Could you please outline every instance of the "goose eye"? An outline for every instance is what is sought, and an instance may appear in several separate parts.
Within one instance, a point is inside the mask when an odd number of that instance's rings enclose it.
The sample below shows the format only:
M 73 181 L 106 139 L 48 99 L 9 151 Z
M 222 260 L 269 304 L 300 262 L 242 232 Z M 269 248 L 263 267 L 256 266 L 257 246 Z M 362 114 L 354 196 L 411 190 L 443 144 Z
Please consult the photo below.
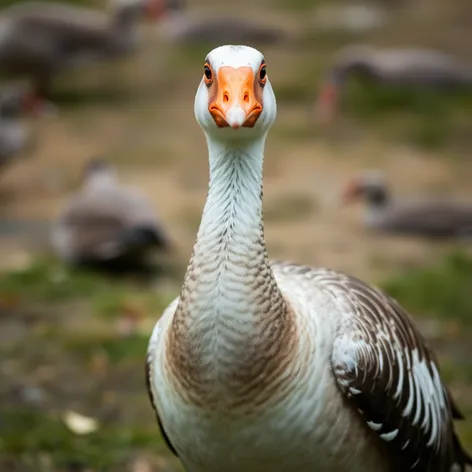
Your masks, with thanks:
M 205 81 L 206 83 L 210 83 L 212 79 L 212 72 L 209 66 L 206 64 L 204 67 L 204 71 Z
M 267 75 L 266 68 L 266 66 L 267 65 L 263 64 L 260 69 L 259 72 L 259 80 L 261 84 L 265 84 Z

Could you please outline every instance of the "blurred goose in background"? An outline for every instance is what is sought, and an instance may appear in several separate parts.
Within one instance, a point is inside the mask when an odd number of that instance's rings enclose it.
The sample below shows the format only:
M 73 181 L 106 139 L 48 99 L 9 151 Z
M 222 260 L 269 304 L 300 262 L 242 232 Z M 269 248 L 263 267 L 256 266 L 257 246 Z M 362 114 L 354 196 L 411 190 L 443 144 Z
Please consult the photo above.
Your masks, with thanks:
M 162 251 L 170 249 L 171 245 L 166 233 L 156 216 L 156 212 L 140 194 L 131 189 L 120 186 L 114 171 L 109 164 L 100 159 L 95 159 L 86 164 L 84 184 L 80 191 L 69 199 L 53 226 L 51 238 L 53 247 L 61 258 L 67 263 L 75 265 L 86 265 L 107 269 L 123 269 L 146 266 L 148 256 L 155 250 Z
M 209 156 L 209 189 L 198 233 L 180 294 L 166 309 L 152 332 L 146 358 L 146 374 L 149 396 L 165 439 L 187 472 L 420 472 L 463 472 L 472 461 L 463 449 L 455 430 L 454 419 L 462 418 L 440 376 L 435 356 L 406 311 L 386 294 L 356 278 L 328 269 L 269 260 L 265 241 L 262 202 L 264 148 L 268 133 L 276 117 L 276 100 L 263 54 L 247 46 L 221 46 L 211 51 L 204 60 L 194 105 L 195 116 L 205 135 Z
M 33 80 L 38 93 L 49 94 L 53 77 L 63 68 L 82 64 L 94 60 L 111 58 L 121 56 L 134 50 L 137 42 L 137 25 L 140 18 L 145 16 L 157 19 L 163 14 L 161 0 L 111 0 L 111 14 L 82 7 L 43 1 L 29 1 L 14 4 L 0 12 L 0 66 L 2 73 L 27 76 Z
M 472 238 L 472 203 L 468 204 L 435 198 L 419 201 L 397 201 L 392 198 L 384 175 L 378 171 L 370 171 L 362 174 L 351 180 L 346 186 L 342 194 L 342 198 L 345 203 L 352 202 L 359 199 L 364 199 L 367 206 L 364 221 L 366 227 L 385 233 L 399 233 L 415 235 L 432 238 Z
M 183 0 L 160 0 L 166 3 L 162 8 L 166 12 L 164 18 L 159 24 L 160 33 L 164 39 L 175 43 L 194 44 L 199 42 L 210 43 L 237 43 L 242 42 L 264 44 L 277 44 L 287 39 L 286 33 L 280 29 L 257 23 L 246 18 L 238 18 L 230 16 L 209 16 L 203 15 L 199 17 L 193 16 L 191 12 L 185 11 L 185 6 Z
M 18 83 L 7 86 L 0 92 L 0 171 L 4 169 L 14 158 L 20 154 L 30 142 L 30 134 L 28 126 L 22 119 L 23 114 L 30 114 L 34 116 L 40 116 L 49 112 L 48 103 L 37 97 L 29 87 L 25 84 Z
M 334 63 L 323 83 L 316 104 L 316 111 L 319 118 L 326 121 L 331 120 L 335 115 L 340 97 L 349 77 L 354 76 L 363 78 L 380 83 L 386 86 L 393 85 L 401 85 L 432 88 L 439 90 L 447 90 L 460 87 L 472 87 L 472 67 L 463 63 L 458 59 L 444 53 L 432 50 L 412 48 L 396 49 L 379 49 L 368 46 L 357 45 L 347 47 L 340 50 L 334 59 Z

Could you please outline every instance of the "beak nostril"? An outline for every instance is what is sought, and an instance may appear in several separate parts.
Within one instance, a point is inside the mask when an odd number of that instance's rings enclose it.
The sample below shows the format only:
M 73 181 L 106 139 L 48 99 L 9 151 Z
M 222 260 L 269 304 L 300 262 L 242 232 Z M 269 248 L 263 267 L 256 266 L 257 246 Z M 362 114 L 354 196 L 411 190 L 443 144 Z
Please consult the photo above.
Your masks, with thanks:
M 229 96 L 228 92 L 224 92 L 223 97 L 223 102 L 226 103 L 229 101 Z
M 248 103 L 249 101 L 249 94 L 250 93 L 246 92 L 245 91 L 243 99 L 245 103 Z

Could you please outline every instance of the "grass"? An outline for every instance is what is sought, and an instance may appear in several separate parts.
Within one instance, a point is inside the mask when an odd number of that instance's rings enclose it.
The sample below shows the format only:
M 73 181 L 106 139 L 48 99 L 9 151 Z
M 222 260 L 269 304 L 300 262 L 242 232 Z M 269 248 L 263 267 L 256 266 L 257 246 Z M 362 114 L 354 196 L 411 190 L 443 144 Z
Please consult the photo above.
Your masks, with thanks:
M 151 329 L 167 304 L 178 292 L 170 293 L 126 279 L 111 279 L 89 272 L 66 269 L 53 259 L 42 258 L 25 269 L 2 275 L 0 279 L 0 299 L 11 304 L 0 315 L 0 357 L 4 359 L 0 389 L 0 470 L 43 471 L 130 471 L 135 461 L 144 461 L 155 470 L 177 471 L 170 460 L 162 456 L 166 450 L 160 438 L 144 384 L 144 360 Z M 99 422 L 99 430 L 87 435 L 80 435 L 69 429 L 64 421 L 64 413 L 71 410 L 93 418 Z M 133 329 L 123 331 L 120 324 L 131 315 L 137 321 Z M 8 336 L 8 328 L 14 326 L 22 330 L 19 336 Z M 38 400 L 27 393 L 32 389 L 41 393 Z
M 2 302 L 6 305 L 25 302 L 29 304 L 70 302 L 77 299 L 87 299 L 94 312 L 101 316 L 109 317 L 121 312 L 125 309 L 141 309 L 145 311 L 162 311 L 166 303 L 170 301 L 169 294 L 156 294 L 151 290 L 142 285 L 142 280 L 128 277 L 121 278 L 111 277 L 105 277 L 90 271 L 66 267 L 56 260 L 51 258 L 40 258 L 26 268 L 6 274 L 0 275 L 0 307 Z
M 134 456 L 133 451 L 154 447 L 157 451 L 158 438 L 155 428 L 144 429 L 138 425 L 124 429 L 118 424 L 111 422 L 105 423 L 99 431 L 86 436 L 79 436 L 70 431 L 66 426 L 58 414 L 45 414 L 29 410 L 19 409 L 3 412 L 2 425 L 0 429 L 0 451 L 5 458 L 16 456 L 22 456 L 24 465 L 32 467 L 32 470 L 86 470 L 91 465 L 96 471 L 119 470 L 124 470 Z
M 437 318 L 444 321 L 449 320 L 455 320 L 465 327 L 472 329 L 472 299 L 470 295 L 472 284 L 472 257 L 464 253 L 454 252 L 430 267 L 411 269 L 406 273 L 401 273 L 383 284 L 384 289 L 408 308 L 411 312 L 426 316 Z

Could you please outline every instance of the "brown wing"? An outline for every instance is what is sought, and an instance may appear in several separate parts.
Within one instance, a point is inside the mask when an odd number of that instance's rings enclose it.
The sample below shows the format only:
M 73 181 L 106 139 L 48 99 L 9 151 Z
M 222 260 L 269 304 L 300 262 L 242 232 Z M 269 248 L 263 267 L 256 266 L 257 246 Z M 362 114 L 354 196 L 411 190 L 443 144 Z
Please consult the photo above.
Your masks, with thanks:
M 453 465 L 464 471 L 466 466 L 472 462 L 462 448 L 453 427 L 453 418 L 461 416 L 441 381 L 436 360 L 409 316 L 398 303 L 380 291 L 367 285 L 361 281 L 335 272 L 325 271 L 316 278 L 328 288 L 339 303 L 343 303 L 346 315 L 340 327 L 333 347 L 332 360 L 333 369 L 338 385 L 354 407 L 362 413 L 368 426 L 384 440 L 390 453 L 390 459 L 396 470 L 423 472 L 450 472 Z

